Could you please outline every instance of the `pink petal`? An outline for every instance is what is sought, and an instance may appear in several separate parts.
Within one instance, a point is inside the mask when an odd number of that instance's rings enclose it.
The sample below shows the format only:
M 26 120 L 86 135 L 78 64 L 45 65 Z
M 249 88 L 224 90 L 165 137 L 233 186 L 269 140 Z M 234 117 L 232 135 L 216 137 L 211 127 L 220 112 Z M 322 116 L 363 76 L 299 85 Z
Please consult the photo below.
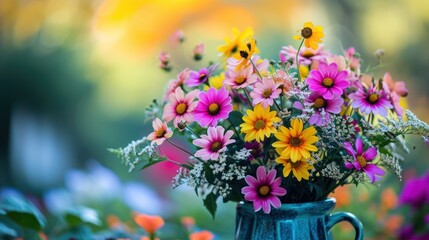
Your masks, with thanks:
M 269 200 L 267 199 L 263 200 L 262 201 L 262 208 L 265 214 L 269 214 L 271 210 L 271 206 Z
M 354 169 L 355 168 L 353 164 L 349 162 L 346 162 L 345 165 L 346 168 L 352 170 L 350 169 Z
M 281 202 L 279 198 L 275 196 L 270 196 L 268 199 L 271 205 L 275 208 L 279 208 L 281 206 Z
M 357 138 L 355 143 L 356 149 L 356 155 L 360 156 L 361 154 L 362 156 L 363 148 L 363 143 L 361 139 L 362 138 Z
M 261 166 L 257 168 L 257 179 L 260 181 L 265 181 L 266 177 L 266 171 L 265 167 Z
M 370 147 L 370 148 L 366 150 L 363 154 L 363 157 L 368 161 L 370 161 L 374 159 L 377 155 L 377 149 L 374 147 Z
M 249 175 L 245 177 L 245 180 L 248 185 L 252 187 L 256 187 L 259 182 L 257 179 L 252 176 Z

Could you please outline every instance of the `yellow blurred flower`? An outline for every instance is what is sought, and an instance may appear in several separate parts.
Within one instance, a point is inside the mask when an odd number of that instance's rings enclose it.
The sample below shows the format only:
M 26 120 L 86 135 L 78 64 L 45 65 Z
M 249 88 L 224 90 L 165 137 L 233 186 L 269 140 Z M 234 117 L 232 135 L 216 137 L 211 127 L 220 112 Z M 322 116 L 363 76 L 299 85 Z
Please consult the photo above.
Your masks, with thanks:
M 221 74 L 214 76 L 210 77 L 209 80 L 209 85 L 214 88 L 219 89 L 223 86 L 223 82 L 225 78 L 225 74 L 223 71 Z
M 228 58 L 233 57 L 239 59 L 240 57 L 239 49 L 244 45 L 245 46 L 250 38 L 252 38 L 254 33 L 252 28 L 249 27 L 242 32 L 241 32 L 236 28 L 233 29 L 233 32 L 234 36 L 232 39 L 226 38 L 225 39 L 226 44 L 218 47 L 218 52 L 219 50 L 222 54 L 221 58 L 225 60 Z
M 302 65 L 300 65 L 299 68 L 299 70 L 301 77 L 302 80 L 307 77 L 309 73 L 309 69 L 308 66 Z
M 302 40 L 304 37 L 304 41 L 305 47 L 314 49 L 315 51 L 318 47 L 318 44 L 322 42 L 321 38 L 325 37 L 324 36 L 323 29 L 321 26 L 316 26 L 311 22 L 306 22 L 301 30 L 301 34 L 299 35 L 294 36 L 295 41 L 296 40 Z

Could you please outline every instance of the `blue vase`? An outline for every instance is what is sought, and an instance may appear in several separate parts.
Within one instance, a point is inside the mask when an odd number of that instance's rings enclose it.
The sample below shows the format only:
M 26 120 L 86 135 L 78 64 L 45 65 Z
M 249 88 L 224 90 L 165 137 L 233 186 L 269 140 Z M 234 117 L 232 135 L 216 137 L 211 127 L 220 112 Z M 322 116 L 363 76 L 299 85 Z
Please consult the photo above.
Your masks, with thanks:
M 341 221 L 349 221 L 354 227 L 356 232 L 355 239 L 359 240 L 363 239 L 363 228 L 361 223 L 352 213 L 340 212 L 331 214 L 336 202 L 334 198 L 330 198 L 323 201 L 291 204 L 283 204 L 280 208 L 276 209 L 272 208 L 270 214 L 265 214 L 262 210 L 255 213 L 251 203 L 239 203 L 237 207 L 236 224 L 236 240 L 300 240 L 306 239 L 319 240 L 323 240 L 332 239 L 330 230 L 332 226 Z

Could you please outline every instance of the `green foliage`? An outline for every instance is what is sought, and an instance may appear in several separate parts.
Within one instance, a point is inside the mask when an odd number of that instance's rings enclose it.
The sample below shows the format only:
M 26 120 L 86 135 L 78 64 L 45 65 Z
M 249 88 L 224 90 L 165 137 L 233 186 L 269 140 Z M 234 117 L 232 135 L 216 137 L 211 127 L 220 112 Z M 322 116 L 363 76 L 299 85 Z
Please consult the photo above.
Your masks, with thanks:
M 74 209 L 73 209 L 67 212 L 66 213 L 64 217 L 68 225 L 71 227 L 88 224 L 96 226 L 100 226 L 102 223 L 97 213 L 97 212 L 92 209 L 82 207 Z
M 0 208 L 4 212 L 6 212 L 6 216 L 13 221 L 23 228 L 27 228 L 38 231 L 45 227 L 46 222 L 45 218 L 35 206 L 31 203 L 22 198 L 14 196 L 8 196 L 10 197 L 3 198 L 0 203 Z
M 215 213 L 217 209 L 217 205 L 216 200 L 219 197 L 212 192 L 211 193 L 207 195 L 205 199 L 203 200 L 204 204 L 204 206 L 208 209 L 214 220 L 215 216 Z

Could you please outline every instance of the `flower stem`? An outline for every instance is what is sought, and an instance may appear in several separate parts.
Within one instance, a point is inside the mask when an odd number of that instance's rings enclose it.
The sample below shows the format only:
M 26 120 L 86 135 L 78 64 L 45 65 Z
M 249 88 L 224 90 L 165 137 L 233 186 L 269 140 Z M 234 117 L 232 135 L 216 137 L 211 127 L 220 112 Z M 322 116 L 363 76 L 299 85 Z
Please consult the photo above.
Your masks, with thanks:
M 273 100 L 274 104 L 275 104 L 279 111 L 282 111 L 282 109 L 275 100 Z
M 194 156 L 195 155 L 189 152 L 189 151 L 185 149 L 173 142 L 168 139 L 166 139 L 167 141 L 168 142 L 175 147 L 190 155 L 190 156 Z
M 250 61 L 252 64 L 256 72 L 261 79 L 261 81 L 263 77 L 262 76 L 256 66 L 252 59 L 250 59 Z
M 301 48 L 303 44 L 304 40 L 304 38 L 301 42 L 297 51 L 296 58 L 296 64 L 298 76 L 298 80 L 301 81 L 300 68 L 300 67 L 299 63 L 298 58 L 300 51 Z
M 251 99 L 248 93 L 246 88 L 244 86 L 243 90 L 248 101 L 250 106 L 251 106 L 251 107 L 253 111 L 253 107 Z
M 188 126 L 186 126 L 187 131 L 188 130 L 197 137 L 199 137 L 199 135 Z
M 240 134 L 239 133 L 235 127 L 231 119 L 229 118 L 227 118 L 234 131 L 238 138 L 240 138 Z

